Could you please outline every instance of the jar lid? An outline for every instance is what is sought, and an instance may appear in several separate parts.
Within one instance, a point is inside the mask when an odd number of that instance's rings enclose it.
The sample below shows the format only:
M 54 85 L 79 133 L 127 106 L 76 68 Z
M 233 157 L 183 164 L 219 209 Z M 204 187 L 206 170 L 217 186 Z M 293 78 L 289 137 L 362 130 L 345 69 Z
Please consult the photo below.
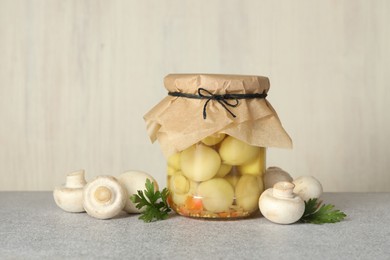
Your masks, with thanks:
M 169 74 L 164 79 L 165 88 L 170 92 L 183 92 L 193 94 L 197 94 L 199 88 L 204 88 L 214 94 L 238 94 L 261 93 L 267 93 L 270 87 L 269 78 L 262 76 L 238 75 L 210 74 Z

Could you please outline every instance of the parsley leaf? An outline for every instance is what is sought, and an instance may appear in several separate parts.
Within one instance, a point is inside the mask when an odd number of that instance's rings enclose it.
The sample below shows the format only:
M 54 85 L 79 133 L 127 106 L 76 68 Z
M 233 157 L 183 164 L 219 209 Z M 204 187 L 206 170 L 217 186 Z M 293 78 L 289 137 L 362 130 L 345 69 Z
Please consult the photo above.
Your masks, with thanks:
M 163 220 L 168 218 L 168 214 L 171 210 L 168 205 L 167 200 L 169 193 L 168 189 L 164 188 L 161 192 L 157 190 L 157 191 L 154 190 L 154 186 L 152 182 L 147 178 L 145 185 L 145 191 L 138 190 L 136 194 L 130 196 L 130 200 L 135 204 L 137 209 L 146 208 L 142 214 L 139 218 L 145 222 L 151 222 L 159 220 Z
M 340 222 L 342 220 L 346 217 L 346 213 L 339 211 L 341 210 L 334 209 L 334 205 L 329 204 L 325 204 L 321 205 L 323 203 L 315 198 L 314 199 L 310 199 L 307 201 L 305 201 L 305 211 L 303 215 L 300 220 L 300 222 L 307 223 L 319 224 Z

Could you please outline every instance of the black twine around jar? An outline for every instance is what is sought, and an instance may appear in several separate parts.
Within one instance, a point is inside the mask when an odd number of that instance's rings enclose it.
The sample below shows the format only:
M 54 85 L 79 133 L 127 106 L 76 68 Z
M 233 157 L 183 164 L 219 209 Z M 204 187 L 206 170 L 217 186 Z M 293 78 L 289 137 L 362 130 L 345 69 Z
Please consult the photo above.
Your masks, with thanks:
M 202 88 L 198 88 L 198 95 L 194 94 L 185 93 L 179 92 L 168 92 L 168 95 L 176 97 L 181 97 L 193 99 L 207 99 L 203 107 L 203 119 L 207 119 L 207 113 L 206 111 L 208 103 L 212 100 L 217 101 L 228 113 L 235 118 L 237 116 L 232 112 L 230 111 L 228 107 L 233 107 L 231 108 L 237 107 L 239 103 L 239 99 L 255 99 L 260 98 L 260 99 L 268 97 L 264 89 L 262 93 L 244 94 L 212 94 L 209 90 Z M 232 99 L 234 103 L 229 102 Z

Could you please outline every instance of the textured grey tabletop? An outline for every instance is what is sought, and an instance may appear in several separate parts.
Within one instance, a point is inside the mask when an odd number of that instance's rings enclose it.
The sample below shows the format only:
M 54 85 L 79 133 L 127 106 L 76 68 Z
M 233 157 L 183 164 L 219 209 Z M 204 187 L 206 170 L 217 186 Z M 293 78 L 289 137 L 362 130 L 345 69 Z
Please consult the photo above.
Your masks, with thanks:
M 316 225 L 312 224 L 277 225 L 269 222 L 258 214 L 250 219 L 227 221 L 217 221 L 190 219 L 172 214 L 168 220 L 151 223 L 144 223 L 137 219 L 137 215 L 122 214 L 115 219 L 107 220 L 96 220 L 83 213 L 67 213 L 56 207 L 50 192 L 0 192 L 0 259 L 29 259 L 33 258 L 58 259 L 126 258 L 131 259 L 390 259 L 390 193 L 327 193 L 322 196 L 325 202 L 334 204 L 349 216 L 345 221 L 335 224 Z

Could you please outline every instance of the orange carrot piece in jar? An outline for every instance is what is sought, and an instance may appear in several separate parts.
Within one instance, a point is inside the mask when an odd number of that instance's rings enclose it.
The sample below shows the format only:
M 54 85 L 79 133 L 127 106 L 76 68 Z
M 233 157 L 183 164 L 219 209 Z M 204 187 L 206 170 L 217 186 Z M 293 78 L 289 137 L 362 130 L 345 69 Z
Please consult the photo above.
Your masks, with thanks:
M 198 210 L 202 211 L 203 209 L 202 199 L 192 197 L 188 196 L 185 202 L 185 207 L 189 210 Z
M 174 203 L 173 202 L 172 195 L 169 195 L 167 199 L 167 202 L 170 208 L 171 207 L 172 208 Z

